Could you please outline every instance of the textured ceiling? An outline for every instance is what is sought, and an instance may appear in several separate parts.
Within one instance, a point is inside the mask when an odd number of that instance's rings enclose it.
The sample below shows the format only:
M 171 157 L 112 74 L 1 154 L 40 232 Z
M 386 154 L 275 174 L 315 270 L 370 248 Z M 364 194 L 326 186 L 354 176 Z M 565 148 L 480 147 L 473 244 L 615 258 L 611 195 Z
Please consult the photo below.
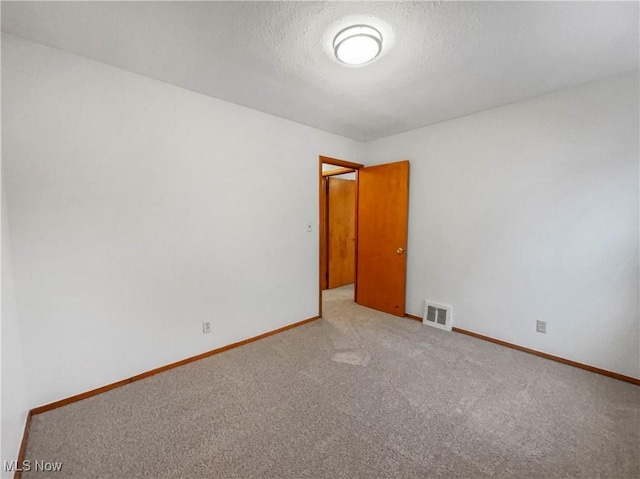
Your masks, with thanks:
M 443 121 L 639 67 L 639 6 L 637 2 L 189 2 L 152 2 L 2 2 L 2 30 L 7 32 L 211 96 L 359 140 L 369 140 Z M 386 48 L 376 61 L 363 67 L 347 67 L 336 62 L 330 51 L 333 35 L 349 23 L 369 23 L 383 32 Z

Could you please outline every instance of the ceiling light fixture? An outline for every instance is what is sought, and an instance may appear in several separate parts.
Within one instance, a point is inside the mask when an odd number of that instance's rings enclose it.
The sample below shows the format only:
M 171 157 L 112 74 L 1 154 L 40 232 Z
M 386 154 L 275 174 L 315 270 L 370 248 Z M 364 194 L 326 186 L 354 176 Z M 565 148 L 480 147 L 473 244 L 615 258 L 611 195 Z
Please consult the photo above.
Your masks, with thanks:
M 366 25 L 354 25 L 341 30 L 335 37 L 333 42 L 334 52 L 336 57 L 340 62 L 351 65 L 360 65 L 368 63 L 377 57 L 380 53 L 382 49 L 382 36 L 380 32 L 373 27 Z

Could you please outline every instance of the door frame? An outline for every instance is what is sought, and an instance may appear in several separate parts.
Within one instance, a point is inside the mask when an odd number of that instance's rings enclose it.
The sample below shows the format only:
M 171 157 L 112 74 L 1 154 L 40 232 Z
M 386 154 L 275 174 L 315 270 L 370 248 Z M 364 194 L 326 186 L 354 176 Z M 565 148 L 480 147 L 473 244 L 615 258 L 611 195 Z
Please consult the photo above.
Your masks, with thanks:
M 355 258 L 355 271 L 354 284 L 357 289 L 357 219 L 358 209 L 357 205 L 358 199 L 358 170 L 365 165 L 348 161 L 320 155 L 319 158 L 319 172 L 318 176 L 319 186 L 318 194 L 319 202 L 319 226 L 318 231 L 319 245 L 318 249 L 319 281 L 318 285 L 319 291 L 319 295 L 318 316 L 322 317 L 322 256 L 320 251 L 320 247 L 322 240 L 322 236 L 325 232 L 325 225 L 322 225 L 322 220 L 323 206 L 322 201 L 323 177 L 346 173 L 354 171 L 356 174 L 356 194 L 355 217 L 356 227 L 355 235 L 356 239 L 355 244 L 356 251 Z M 323 175 L 323 164 L 330 164 L 341 168 L 331 174 Z M 354 302 L 355 300 L 355 289 L 354 291 Z

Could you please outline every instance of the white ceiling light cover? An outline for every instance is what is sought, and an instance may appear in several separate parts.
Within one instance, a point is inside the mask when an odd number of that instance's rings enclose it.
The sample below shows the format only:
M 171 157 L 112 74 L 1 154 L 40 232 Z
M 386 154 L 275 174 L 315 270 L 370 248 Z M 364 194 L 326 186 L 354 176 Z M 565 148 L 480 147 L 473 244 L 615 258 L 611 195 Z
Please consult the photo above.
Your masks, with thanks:
M 382 35 L 376 28 L 366 25 L 354 25 L 341 30 L 336 36 L 333 43 L 336 58 L 343 63 L 351 65 L 361 65 L 370 62 L 378 56 L 382 49 Z

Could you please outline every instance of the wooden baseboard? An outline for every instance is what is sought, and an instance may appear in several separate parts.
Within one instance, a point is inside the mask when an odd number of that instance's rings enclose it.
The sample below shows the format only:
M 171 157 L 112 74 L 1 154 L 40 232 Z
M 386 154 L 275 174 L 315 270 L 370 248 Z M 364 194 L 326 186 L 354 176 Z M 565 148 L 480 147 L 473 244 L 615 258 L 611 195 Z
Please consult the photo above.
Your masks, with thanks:
M 40 414 L 99 394 L 154 375 L 216 354 L 254 342 L 267 337 L 308 323 L 317 320 L 321 316 L 315 316 L 304 320 L 228 345 L 194 356 L 127 378 L 101 387 L 35 408 L 30 411 L 30 415 Z
M 624 375 L 570 360 L 528 348 L 504 341 L 459 328 L 453 327 L 453 331 L 487 341 L 503 346 L 548 359 L 578 368 L 609 377 L 636 385 L 640 385 L 640 379 Z M 410 314 L 406 314 L 407 318 L 423 322 L 422 318 Z
M 17 460 L 17 469 L 14 473 L 13 479 L 21 479 L 22 475 L 22 465 L 26 457 L 26 448 L 31 425 L 32 415 L 32 411 L 28 411 L 26 419 L 25 424 L 22 440 L 19 450 Z

